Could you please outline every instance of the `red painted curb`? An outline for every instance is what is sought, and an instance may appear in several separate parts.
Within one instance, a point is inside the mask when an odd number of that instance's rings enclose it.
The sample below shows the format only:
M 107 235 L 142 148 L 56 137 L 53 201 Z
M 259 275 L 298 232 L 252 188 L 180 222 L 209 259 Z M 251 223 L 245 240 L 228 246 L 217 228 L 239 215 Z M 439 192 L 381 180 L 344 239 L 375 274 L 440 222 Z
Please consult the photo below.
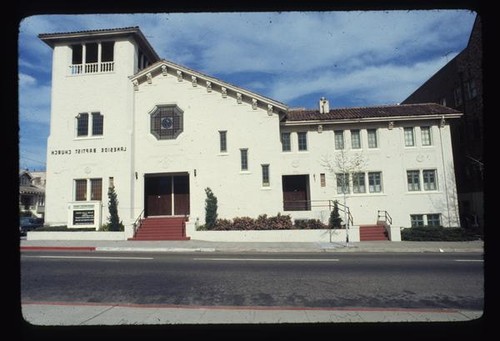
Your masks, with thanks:
M 72 247 L 52 246 L 22 246 L 20 247 L 21 251 L 95 251 L 97 247 Z

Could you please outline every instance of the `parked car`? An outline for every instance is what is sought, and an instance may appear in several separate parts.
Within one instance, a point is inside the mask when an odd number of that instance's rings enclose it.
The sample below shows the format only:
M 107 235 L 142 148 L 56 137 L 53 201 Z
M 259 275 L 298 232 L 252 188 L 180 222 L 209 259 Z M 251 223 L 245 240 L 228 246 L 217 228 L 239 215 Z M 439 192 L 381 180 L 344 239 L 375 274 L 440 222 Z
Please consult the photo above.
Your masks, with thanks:
M 39 218 L 29 217 L 21 217 L 20 220 L 19 230 L 21 235 L 26 235 L 27 232 L 43 226 L 44 222 L 43 219 Z

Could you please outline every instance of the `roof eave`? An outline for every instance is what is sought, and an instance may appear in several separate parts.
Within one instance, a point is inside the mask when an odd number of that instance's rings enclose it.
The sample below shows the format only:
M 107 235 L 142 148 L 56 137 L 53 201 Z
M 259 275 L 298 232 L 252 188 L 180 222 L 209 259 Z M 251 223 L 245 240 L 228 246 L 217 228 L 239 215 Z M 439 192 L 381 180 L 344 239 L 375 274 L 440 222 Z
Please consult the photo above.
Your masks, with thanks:
M 202 81 L 209 82 L 220 87 L 223 87 L 247 97 L 256 99 L 261 102 L 269 104 L 278 109 L 285 112 L 288 110 L 288 106 L 282 103 L 250 91 L 231 84 L 216 78 L 185 67 L 167 60 L 161 60 L 140 71 L 134 75 L 129 77 L 132 82 L 135 81 L 142 82 L 146 80 L 148 72 L 149 74 L 159 69 L 164 65 L 168 68 L 176 70 L 188 75 L 193 76 Z
M 154 62 L 160 60 L 159 56 L 138 27 L 132 27 L 128 28 L 111 30 L 106 30 L 84 31 L 63 33 L 45 34 L 39 34 L 38 38 L 54 49 L 56 42 L 65 42 L 84 39 L 89 37 L 96 38 L 105 38 L 125 36 L 132 36 L 148 57 Z
M 343 124 L 379 122 L 398 121 L 406 121 L 429 120 L 442 119 L 443 117 L 446 119 L 455 119 L 459 118 L 464 114 L 460 113 L 451 113 L 446 114 L 421 115 L 405 116 L 396 116 L 374 117 L 358 118 L 354 119 L 316 120 L 307 120 L 287 121 L 285 120 L 281 122 L 281 125 L 286 126 L 316 125 L 321 124 Z

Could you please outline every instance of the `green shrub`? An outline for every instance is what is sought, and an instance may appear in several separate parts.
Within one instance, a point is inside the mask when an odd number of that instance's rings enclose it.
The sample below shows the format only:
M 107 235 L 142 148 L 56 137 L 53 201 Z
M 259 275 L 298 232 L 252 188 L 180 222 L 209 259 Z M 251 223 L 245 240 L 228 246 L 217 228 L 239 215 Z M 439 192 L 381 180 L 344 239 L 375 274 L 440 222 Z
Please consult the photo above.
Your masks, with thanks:
M 288 215 L 281 215 L 279 212 L 277 215 L 272 217 L 268 218 L 269 222 L 269 229 L 274 230 L 293 229 L 293 225 L 291 217 Z
M 108 231 L 124 231 L 124 226 L 122 222 L 119 222 L 116 226 L 115 224 L 115 229 L 111 229 L 111 223 L 107 223 L 102 225 L 99 229 L 99 231 L 107 232 Z
M 329 227 L 323 223 L 318 219 L 296 219 L 294 224 L 294 228 L 297 229 L 326 229 Z
M 227 231 L 228 230 L 232 230 L 232 221 L 227 219 L 217 219 L 216 223 L 214 227 L 215 230 L 223 230 Z
M 217 198 L 213 193 L 211 189 L 207 187 L 205 190 L 206 195 L 205 206 L 205 224 L 207 228 L 207 229 L 211 229 L 215 227 L 217 220 L 217 216 L 218 202 Z
M 329 220 L 329 224 L 328 227 L 332 229 L 340 229 L 341 227 L 342 220 L 339 214 L 338 202 L 339 201 L 335 200 L 333 209 L 331 212 Z
M 466 230 L 462 228 L 451 228 L 428 226 L 422 227 L 416 227 L 406 228 L 401 230 L 401 239 L 404 241 L 466 241 L 477 240 L 480 238 L 475 234 L 471 233 Z

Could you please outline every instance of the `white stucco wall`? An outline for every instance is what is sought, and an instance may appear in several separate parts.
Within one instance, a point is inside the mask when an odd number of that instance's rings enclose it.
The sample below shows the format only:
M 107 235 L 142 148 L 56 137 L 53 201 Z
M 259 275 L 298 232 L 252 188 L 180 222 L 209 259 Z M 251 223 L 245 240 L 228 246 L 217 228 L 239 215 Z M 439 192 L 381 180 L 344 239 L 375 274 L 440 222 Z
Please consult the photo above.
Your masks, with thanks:
M 308 175 L 310 200 L 337 200 L 343 204 L 344 196 L 337 193 L 335 175 L 324 164 L 325 160 L 333 161 L 339 152 L 335 150 L 333 130 L 344 129 L 347 156 L 361 152 L 365 163 L 360 172 L 381 172 L 383 192 L 379 193 L 348 194 L 346 200 L 354 219 L 354 226 L 377 223 L 377 210 L 387 210 L 393 219 L 392 226 L 401 227 L 410 226 L 410 214 L 441 214 L 443 226 L 458 226 L 458 208 L 453 167 L 450 131 L 447 121 L 443 126 L 439 120 L 397 121 L 391 129 L 388 121 L 377 122 L 360 120 L 341 124 L 323 123 L 321 133 L 317 124 L 281 124 L 277 112 L 269 115 L 265 105 L 253 108 L 247 98 L 240 104 L 232 94 L 224 98 L 219 90 L 207 91 L 205 84 L 193 84 L 188 77 L 182 81 L 172 74 L 154 73 L 149 82 L 142 79 L 135 87 L 131 79 L 136 67 L 137 46 L 131 41 L 122 39 L 115 43 L 114 72 L 72 75 L 68 71 L 71 60 L 71 49 L 62 45 L 54 47 L 52 91 L 51 128 L 48 142 L 45 222 L 50 225 L 66 225 L 68 221 L 68 205 L 74 201 L 74 179 L 102 178 L 102 223 L 108 218 L 107 188 L 112 177 L 119 202 L 119 215 L 128 231 L 145 206 L 145 176 L 153 174 L 188 174 L 190 187 L 190 224 L 203 224 L 205 216 L 205 188 L 210 187 L 218 199 L 218 212 L 220 219 L 247 216 L 290 214 L 294 219 L 313 218 L 328 222 L 330 210 L 313 206 L 311 211 L 283 211 L 282 175 Z M 158 105 L 177 105 L 183 112 L 183 132 L 174 140 L 159 140 L 150 133 L 150 112 Z M 82 112 L 100 112 L 104 117 L 104 136 L 76 138 L 76 116 Z M 436 169 L 438 189 L 433 191 L 408 192 L 406 170 Z M 350 129 L 361 129 L 362 149 L 354 151 L 350 149 Z M 432 126 L 432 146 L 421 146 L 419 126 Z M 415 126 L 415 147 L 404 147 L 404 126 Z M 292 150 L 284 153 L 279 139 L 281 131 L 291 131 Z M 297 131 L 307 131 L 308 150 L 297 151 Z M 378 134 L 378 148 L 367 148 L 367 129 L 375 129 Z M 248 149 L 249 171 L 240 171 L 240 152 L 242 148 Z M 262 187 L 262 164 L 270 165 L 270 186 Z M 219 131 L 227 131 L 227 152 L 221 153 L 219 149 Z M 321 188 L 320 173 L 326 174 L 326 186 Z
M 120 218 L 130 219 L 131 177 L 131 148 L 133 99 L 132 95 L 133 87 L 128 78 L 134 68 L 135 45 L 130 41 L 121 39 L 115 43 L 115 72 L 71 75 L 69 69 L 71 62 L 71 49 L 67 46 L 55 46 L 54 50 L 52 86 L 50 135 L 48 139 L 47 158 L 46 207 L 45 220 L 48 225 L 67 225 L 67 203 L 74 201 L 74 179 L 102 178 L 103 182 L 103 220 L 107 220 L 107 189 L 109 185 L 109 178 L 113 176 L 116 191 L 120 205 Z M 76 116 L 80 113 L 90 113 L 99 111 L 104 117 L 104 136 L 76 137 Z
M 250 216 L 255 217 L 261 214 L 277 214 L 281 209 L 281 174 L 279 128 L 278 114 L 269 115 L 265 109 L 254 109 L 247 103 L 238 104 L 235 98 L 223 98 L 219 92 L 213 91 L 209 94 L 205 87 L 200 85 L 195 87 L 188 81 L 179 82 L 177 78 L 171 75 L 166 76 L 160 75 L 153 78 L 152 84 L 142 83 L 135 95 L 135 170 L 139 175 L 136 181 L 136 190 L 135 207 L 138 215 L 144 203 L 144 174 L 188 172 L 190 180 L 190 189 L 191 219 L 204 222 L 205 214 L 205 188 L 210 187 L 218 199 L 218 212 L 220 218 L 232 218 L 236 216 Z M 175 104 L 183 111 L 184 127 L 183 131 L 175 140 L 158 140 L 150 132 L 150 113 L 158 104 Z M 262 187 L 261 164 L 270 164 L 271 186 Z M 240 171 L 240 148 L 248 149 L 249 171 Z M 219 131 L 227 131 L 227 152 L 221 154 L 219 144 Z

